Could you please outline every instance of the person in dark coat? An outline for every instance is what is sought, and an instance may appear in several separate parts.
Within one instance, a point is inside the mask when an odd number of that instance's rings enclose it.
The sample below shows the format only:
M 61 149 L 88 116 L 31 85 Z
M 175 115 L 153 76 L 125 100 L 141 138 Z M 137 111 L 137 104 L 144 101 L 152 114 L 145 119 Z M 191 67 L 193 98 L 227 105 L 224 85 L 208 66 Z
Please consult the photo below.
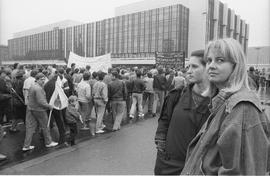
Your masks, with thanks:
M 71 97 L 69 96 L 74 95 L 74 87 L 72 78 L 71 73 L 72 73 L 71 68 L 67 68 L 66 71 L 65 75 L 64 76 L 67 80 L 69 88 L 66 92 L 65 90 L 66 95 L 68 96 L 66 97 Z
M 60 110 L 53 109 L 52 112 L 51 122 L 50 126 L 52 127 L 53 125 L 53 121 L 55 121 L 59 132 L 59 144 L 62 144 L 66 142 L 65 132 L 66 132 L 65 126 L 64 123 L 64 117 L 66 109 Z M 49 103 L 52 96 L 55 89 L 55 84 L 57 80 L 58 75 L 56 75 L 44 85 L 44 90 L 46 94 L 46 98 Z
M 154 75 L 153 87 L 156 95 L 158 96 L 160 106 L 158 107 L 162 107 L 164 101 L 165 93 L 167 89 L 167 81 L 163 71 L 163 67 L 159 66 L 158 69 L 158 74 L 156 75 Z M 160 113 L 160 111 L 157 112 Z
M 185 88 L 181 87 L 170 91 L 164 102 L 159 120 L 158 121 L 158 125 L 155 137 L 155 141 L 157 149 L 157 155 L 154 173 L 157 175 L 179 175 L 184 167 L 187 149 L 189 143 L 196 135 L 208 117 L 210 113 L 208 106 L 210 99 L 210 84 L 207 78 L 206 63 L 203 58 L 204 54 L 203 50 L 193 51 L 191 55 L 187 73 L 190 84 Z
M 0 115 L 0 124 L 3 123 L 3 117 L 5 114 L 5 110 L 7 107 L 8 102 L 11 97 L 12 97 L 8 88 L 5 80 L 6 74 L 5 70 L 3 69 L 1 69 L 0 72 L 0 110 L 1 108 Z
M 12 83 L 13 91 L 13 117 L 12 124 L 9 130 L 11 132 L 18 132 L 17 125 L 20 120 L 21 120 L 25 121 L 26 109 L 25 103 L 24 101 L 23 90 L 24 80 L 23 75 L 24 77 L 24 71 L 19 70 L 16 74 L 16 75 Z
M 11 97 L 10 92 L 7 87 L 5 80 L 6 75 L 6 71 L 4 69 L 0 69 L 0 121 L 1 119 L 0 126 L 0 141 L 1 141 L 3 137 L 4 137 L 6 133 L 2 127 L 3 116 L 6 114 L 6 110 L 8 107 L 7 105 L 9 100 L 10 100 L 12 96 Z M 6 160 L 7 158 L 8 157 L 0 153 L 0 161 Z

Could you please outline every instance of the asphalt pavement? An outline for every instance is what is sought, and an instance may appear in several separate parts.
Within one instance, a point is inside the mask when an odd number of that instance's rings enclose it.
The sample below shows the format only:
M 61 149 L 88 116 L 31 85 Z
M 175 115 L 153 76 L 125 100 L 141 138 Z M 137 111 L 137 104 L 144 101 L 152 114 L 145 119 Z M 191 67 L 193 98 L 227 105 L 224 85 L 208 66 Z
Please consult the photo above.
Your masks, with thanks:
M 60 149 L 56 149 L 48 154 L 39 157 L 4 169 L 0 171 L 0 174 L 16 174 L 37 175 L 42 174 L 47 175 L 51 174 L 55 175 L 60 174 L 64 175 L 69 174 L 77 175 L 81 174 L 94 175 L 130 175 L 128 174 L 137 175 L 152 175 L 156 156 L 156 151 L 154 141 L 154 136 L 157 125 L 157 118 L 149 118 L 144 120 L 140 120 L 136 122 L 122 126 L 121 130 L 114 132 L 110 132 L 85 141 L 81 142 L 74 146 Z
M 9 129 L 10 125 L 5 125 L 4 128 L 7 134 L 6 135 L 0 143 L 0 153 L 5 155 L 9 158 L 8 159 L 0 162 L 0 170 L 35 158 L 46 155 L 52 152 L 57 151 L 61 149 L 68 147 L 64 145 L 60 145 L 56 147 L 52 148 L 46 148 L 44 142 L 44 141 L 40 133 L 36 132 L 33 137 L 32 144 L 30 144 L 35 146 L 35 149 L 30 151 L 24 152 L 22 150 L 23 145 L 25 136 L 25 127 L 23 123 L 20 123 L 18 126 L 19 132 L 15 133 L 11 133 L 8 129 Z M 79 130 L 79 132 L 76 138 L 77 143 L 94 138 L 91 134 L 90 130 Z M 104 128 L 105 133 L 109 133 L 111 132 L 112 126 L 112 116 L 106 114 L 104 118 L 104 122 L 106 126 L 105 130 Z M 54 125 L 54 126 L 51 130 L 51 132 L 52 140 L 57 142 L 58 141 L 59 135 L 58 130 L 56 125 Z M 123 122 L 123 125 L 127 124 L 128 122 L 127 118 L 125 118 Z M 104 133 L 102 134 L 96 134 L 95 138 L 96 137 L 103 135 Z M 79 127 L 80 129 L 80 124 Z

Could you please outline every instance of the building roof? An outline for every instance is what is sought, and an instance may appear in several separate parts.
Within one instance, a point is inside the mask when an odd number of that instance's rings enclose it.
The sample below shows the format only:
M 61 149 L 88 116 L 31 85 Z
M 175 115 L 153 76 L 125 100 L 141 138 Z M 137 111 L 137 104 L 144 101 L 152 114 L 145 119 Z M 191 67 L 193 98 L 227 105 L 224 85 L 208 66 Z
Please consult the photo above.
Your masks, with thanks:
M 27 30 L 26 30 L 19 32 L 13 34 L 13 38 L 17 38 L 21 37 L 35 34 L 44 32 L 51 31 L 57 29 L 61 29 L 82 24 L 84 23 L 76 21 L 70 20 L 65 20 L 63 21 L 62 21 L 46 25 L 41 26 Z

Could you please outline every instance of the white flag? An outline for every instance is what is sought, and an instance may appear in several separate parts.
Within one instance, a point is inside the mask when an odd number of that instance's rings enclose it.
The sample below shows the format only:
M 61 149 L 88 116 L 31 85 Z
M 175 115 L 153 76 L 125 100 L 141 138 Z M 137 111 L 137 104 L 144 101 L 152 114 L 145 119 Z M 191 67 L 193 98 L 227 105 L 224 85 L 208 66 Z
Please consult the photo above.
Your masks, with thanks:
M 55 108 L 53 109 L 61 110 L 67 107 L 68 105 L 68 99 L 63 90 L 61 86 L 62 84 L 60 79 L 58 75 L 57 80 L 55 83 L 55 89 L 49 103 L 51 105 Z

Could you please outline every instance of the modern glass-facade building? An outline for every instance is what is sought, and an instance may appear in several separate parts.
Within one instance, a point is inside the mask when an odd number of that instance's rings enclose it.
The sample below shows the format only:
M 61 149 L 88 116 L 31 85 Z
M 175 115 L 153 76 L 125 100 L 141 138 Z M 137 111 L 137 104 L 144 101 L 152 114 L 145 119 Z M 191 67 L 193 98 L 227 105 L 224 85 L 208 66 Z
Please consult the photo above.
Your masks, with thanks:
M 102 55 L 108 53 L 112 53 L 112 57 L 117 58 L 131 58 L 154 57 L 156 52 L 182 52 L 186 53 L 188 49 L 188 35 L 189 9 L 180 4 L 176 5 L 153 9 L 140 12 L 123 15 L 95 22 L 69 27 L 62 29 L 57 28 L 51 31 L 44 32 L 12 39 L 8 41 L 10 57 L 12 60 L 31 59 L 67 59 L 70 51 L 84 57 L 92 57 Z
M 2 45 L 0 45 L 0 66 L 3 60 L 4 61 L 5 61 L 9 59 L 8 56 L 8 46 Z
M 187 52 L 188 30 L 188 24 L 189 10 L 185 7 L 181 5 L 175 5 L 136 13 L 128 14 L 107 19 L 100 21 L 67 28 L 62 32 L 62 43 L 64 44 L 62 47 L 65 52 L 64 58 L 68 56 L 69 51 L 72 51 L 80 56 L 91 57 L 112 53 L 113 57 L 120 58 L 144 57 L 153 56 L 155 52 Z
M 83 24 L 78 24 L 66 27 L 59 27 L 55 26 L 52 30 L 40 32 L 38 29 L 36 33 L 32 31 L 29 35 L 21 35 L 8 41 L 9 51 L 9 56 L 11 60 L 61 60 L 68 59 L 70 51 L 78 55 L 84 57 L 93 57 L 111 53 L 112 58 L 126 60 L 138 60 L 137 64 L 143 64 L 143 58 L 150 59 L 155 59 L 155 52 L 174 53 L 184 53 L 187 58 L 191 52 L 198 49 L 203 49 L 208 41 L 220 38 L 232 37 L 238 40 L 246 52 L 248 45 L 249 26 L 244 20 L 225 4 L 217 0 L 147 0 L 116 8 L 116 17 L 110 18 L 95 22 Z
M 62 58 L 63 54 L 62 47 L 62 39 L 61 41 L 62 34 L 62 30 L 56 29 L 55 30 L 31 35 L 13 39 L 9 40 L 8 42 L 10 58 L 13 60 L 32 60 L 41 59 L 43 60 L 58 59 Z
M 177 4 L 181 4 L 189 9 L 189 13 L 188 40 L 188 54 L 185 56 L 189 57 L 192 51 L 205 48 L 205 46 L 210 40 L 214 40 L 220 38 L 224 38 L 229 37 L 234 38 L 240 42 L 245 52 L 247 52 L 249 35 L 249 25 L 235 13 L 233 9 L 228 8 L 228 5 L 217 0 L 143 0 L 145 1 L 136 2 L 131 4 L 118 7 L 115 10 L 115 15 L 121 15 L 138 12 L 152 8 L 157 8 L 165 6 Z

